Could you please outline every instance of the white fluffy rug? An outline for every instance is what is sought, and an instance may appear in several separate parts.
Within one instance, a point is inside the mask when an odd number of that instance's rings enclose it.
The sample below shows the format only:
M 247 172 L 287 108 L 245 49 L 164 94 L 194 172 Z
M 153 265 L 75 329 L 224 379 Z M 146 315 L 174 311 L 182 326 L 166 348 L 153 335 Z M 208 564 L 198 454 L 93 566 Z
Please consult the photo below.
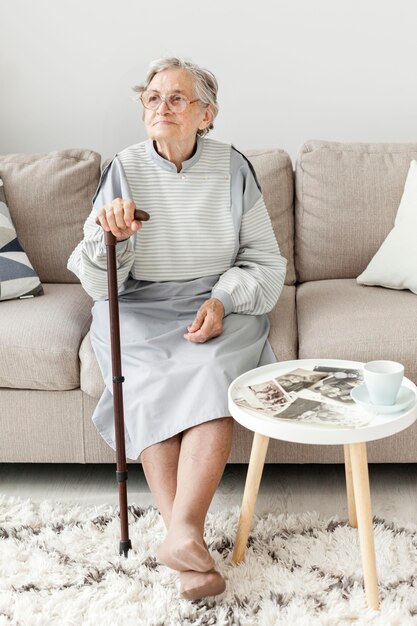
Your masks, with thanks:
M 155 560 L 155 551 L 165 532 L 161 518 L 154 508 L 143 509 L 135 505 L 129 507 L 130 533 L 133 546 L 128 559 L 118 556 L 119 526 L 117 511 L 112 506 L 87 507 L 47 501 L 39 503 L 0 496 L 0 626 L 186 626 L 190 625 L 283 626 L 340 626 L 369 624 L 381 626 L 404 626 L 417 623 L 417 525 L 401 527 L 376 519 L 374 525 L 382 612 L 367 610 L 362 585 L 360 555 L 357 532 L 338 518 L 323 520 L 315 512 L 298 515 L 269 515 L 255 518 L 245 562 L 239 566 L 230 566 L 230 558 L 238 520 L 238 508 L 208 515 L 206 540 L 220 570 L 227 580 L 227 591 L 220 596 L 195 602 L 178 599 L 177 574 Z

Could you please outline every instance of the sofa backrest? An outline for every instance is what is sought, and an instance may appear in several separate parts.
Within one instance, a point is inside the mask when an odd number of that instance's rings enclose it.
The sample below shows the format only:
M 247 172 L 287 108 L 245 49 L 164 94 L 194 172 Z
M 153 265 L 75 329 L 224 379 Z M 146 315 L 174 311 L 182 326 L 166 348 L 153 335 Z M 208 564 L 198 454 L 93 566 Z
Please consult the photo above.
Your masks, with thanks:
M 293 171 L 290 156 L 284 150 L 249 150 L 244 152 L 253 165 L 260 183 L 281 252 L 287 260 L 286 284 L 315 280 L 334 278 L 354 278 L 363 271 L 393 226 L 411 160 L 417 158 L 417 144 L 381 144 L 345 143 L 311 140 L 302 145 L 296 165 L 295 224 L 293 205 Z M 91 209 L 91 201 L 100 179 L 100 155 L 90 150 L 71 149 L 42 154 L 14 154 L 0 157 L 0 176 L 3 180 L 7 200 L 19 239 L 42 282 L 63 283 L 76 283 L 79 279 L 66 268 L 68 257 L 82 237 L 83 224 Z
M 417 158 L 417 144 L 388 144 L 344 143 L 310 140 L 302 146 L 296 165 L 295 236 L 295 263 L 297 280 L 301 282 L 335 278 L 355 278 L 363 271 L 393 226 L 411 160 Z
M 294 251 L 294 212 L 293 208 L 294 192 L 294 184 L 293 169 L 290 157 L 284 150 L 249 150 L 244 152 L 253 165 L 261 187 L 266 206 L 268 210 L 281 253 L 287 260 L 287 268 L 285 284 L 292 286 L 295 282 Z
M 41 154 L 13 154 L 0 157 L 0 176 L 3 181 L 7 201 L 19 240 L 43 283 L 78 283 L 78 278 L 66 268 L 68 257 L 83 236 L 83 225 L 91 209 L 91 201 L 98 184 L 100 176 L 100 155 L 90 150 L 71 149 Z

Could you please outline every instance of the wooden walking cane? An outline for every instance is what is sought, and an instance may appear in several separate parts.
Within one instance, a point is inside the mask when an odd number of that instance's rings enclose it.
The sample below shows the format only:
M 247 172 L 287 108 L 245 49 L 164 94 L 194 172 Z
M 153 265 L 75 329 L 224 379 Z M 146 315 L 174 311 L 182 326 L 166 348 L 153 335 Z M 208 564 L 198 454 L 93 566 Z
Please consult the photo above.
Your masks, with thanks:
M 119 490 L 119 505 L 121 529 L 121 536 L 119 550 L 120 555 L 128 556 L 128 552 L 132 547 L 128 527 L 127 494 L 127 484 L 128 475 L 126 459 L 123 402 L 123 395 L 122 384 L 124 380 L 121 369 L 121 356 L 117 275 L 115 246 L 117 242 L 116 237 L 110 232 L 104 231 L 107 257 L 107 269 L 109 304 L 111 350 L 113 389 L 113 398 L 115 433 L 116 449 L 116 474 Z M 135 210 L 134 219 L 140 221 L 149 221 L 149 214 L 140 210 Z M 101 225 L 97 217 L 96 224 Z

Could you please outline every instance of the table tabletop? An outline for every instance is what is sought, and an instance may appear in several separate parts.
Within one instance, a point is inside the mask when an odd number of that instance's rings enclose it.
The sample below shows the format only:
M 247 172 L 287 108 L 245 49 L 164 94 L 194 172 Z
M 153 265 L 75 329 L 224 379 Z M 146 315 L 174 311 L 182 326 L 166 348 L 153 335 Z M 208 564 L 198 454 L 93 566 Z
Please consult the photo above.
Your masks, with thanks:
M 330 445 L 360 443 L 384 438 L 395 434 L 410 426 L 417 418 L 417 400 L 409 407 L 396 413 L 388 414 L 374 414 L 366 425 L 355 427 L 339 427 L 309 424 L 301 421 L 280 419 L 272 416 L 263 415 L 238 405 L 234 400 L 240 396 L 239 387 L 261 383 L 299 368 L 312 371 L 315 366 L 356 369 L 362 370 L 364 363 L 355 361 L 334 359 L 301 359 L 299 360 L 283 361 L 259 367 L 244 373 L 233 381 L 229 387 L 228 394 L 229 410 L 234 419 L 243 426 L 254 432 L 273 438 L 291 442 L 322 445 Z M 417 393 L 416 385 L 405 376 L 402 384 Z M 356 407 L 359 411 L 363 411 L 360 407 Z

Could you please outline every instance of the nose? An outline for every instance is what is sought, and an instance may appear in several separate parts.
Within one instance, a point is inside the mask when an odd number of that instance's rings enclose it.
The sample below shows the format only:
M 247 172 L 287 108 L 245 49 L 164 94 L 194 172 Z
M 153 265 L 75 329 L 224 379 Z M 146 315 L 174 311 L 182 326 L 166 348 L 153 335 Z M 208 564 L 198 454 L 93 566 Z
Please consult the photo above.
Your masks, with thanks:
M 169 109 L 165 100 L 166 99 L 162 99 L 160 104 L 156 110 L 160 114 L 166 113 Z

